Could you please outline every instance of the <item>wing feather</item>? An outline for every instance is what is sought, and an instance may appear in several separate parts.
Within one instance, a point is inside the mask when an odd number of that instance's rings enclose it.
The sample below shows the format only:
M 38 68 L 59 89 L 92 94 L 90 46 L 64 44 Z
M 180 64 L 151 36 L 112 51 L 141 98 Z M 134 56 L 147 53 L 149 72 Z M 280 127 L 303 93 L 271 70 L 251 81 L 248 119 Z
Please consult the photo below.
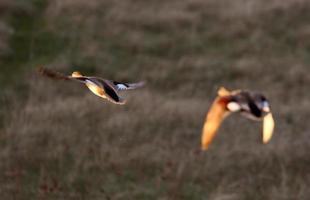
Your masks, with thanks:
M 41 66 L 42 67 L 38 67 L 37 70 L 39 74 L 52 79 L 65 80 L 69 80 L 71 79 L 67 76 L 61 73 L 45 68 Z
M 141 81 L 142 82 L 132 83 L 124 83 L 115 81 L 111 81 L 111 83 L 115 86 L 116 90 L 120 91 L 124 90 L 128 90 L 135 89 L 139 88 L 145 85 L 145 82 Z
M 263 131 L 262 135 L 263 143 L 265 144 L 269 142 L 273 134 L 274 127 L 275 125 L 273 117 L 271 113 L 271 112 L 269 113 L 264 117 L 263 122 Z
M 202 138 L 202 148 L 203 150 L 207 150 L 209 146 L 216 134 L 222 122 L 229 112 L 227 111 L 225 102 L 223 102 L 223 98 L 221 97 L 217 97 L 213 103 L 206 117 L 206 119 L 203 127 Z
M 110 83 L 109 81 L 102 80 L 99 82 L 101 82 L 103 87 L 106 94 L 107 99 L 114 103 L 119 104 L 125 104 L 125 100 L 118 95 L 116 90 L 115 89 Z

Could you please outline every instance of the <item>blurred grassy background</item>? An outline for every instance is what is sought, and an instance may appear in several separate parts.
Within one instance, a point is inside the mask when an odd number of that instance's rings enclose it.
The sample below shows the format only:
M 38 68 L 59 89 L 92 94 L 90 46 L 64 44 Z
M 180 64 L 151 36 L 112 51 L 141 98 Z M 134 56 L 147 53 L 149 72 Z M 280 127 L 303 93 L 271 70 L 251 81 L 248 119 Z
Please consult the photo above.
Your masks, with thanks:
M 168 200 L 189 199 L 232 200 L 249 199 L 253 200 L 268 199 L 307 199 L 310 195 L 308 187 L 310 183 L 310 142 L 309 138 L 310 98 L 309 88 L 310 80 L 310 3 L 306 0 L 272 0 L 266 1 L 246 0 L 168 0 L 125 0 L 121 1 L 107 0 L 38 0 L 20 1 L 0 0 L 0 82 L 3 86 L 0 92 L 0 194 L 3 199 L 134 199 L 155 199 Z M 229 118 L 223 125 L 210 150 L 206 152 L 200 152 L 200 134 L 206 112 L 216 94 L 216 90 L 222 85 L 231 89 L 243 88 L 261 91 L 270 99 L 277 124 L 274 137 L 269 145 L 260 144 L 260 124 L 236 117 Z M 128 104 L 124 106 L 113 105 L 94 96 L 77 84 L 45 79 L 36 75 L 34 70 L 39 64 L 66 73 L 78 70 L 88 75 L 95 75 L 122 81 L 133 81 L 146 80 L 149 84 L 143 89 L 124 94 L 128 99 Z

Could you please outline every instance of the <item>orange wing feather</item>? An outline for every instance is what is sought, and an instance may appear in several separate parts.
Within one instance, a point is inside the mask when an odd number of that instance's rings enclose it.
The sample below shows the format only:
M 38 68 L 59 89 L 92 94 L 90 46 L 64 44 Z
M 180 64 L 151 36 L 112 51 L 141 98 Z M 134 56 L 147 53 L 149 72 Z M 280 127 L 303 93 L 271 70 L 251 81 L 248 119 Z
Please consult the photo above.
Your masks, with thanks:
M 271 113 L 269 113 L 264 117 L 263 122 L 263 131 L 262 135 L 263 143 L 265 144 L 269 142 L 273 134 L 274 129 L 275 125 L 275 123 L 273 117 Z
M 216 134 L 218 129 L 220 126 L 225 117 L 229 114 L 228 110 L 226 108 L 226 104 L 227 102 L 225 97 L 217 97 L 213 103 L 206 117 L 206 118 L 203 129 L 202 136 L 202 148 L 203 150 L 207 150 L 209 146 Z

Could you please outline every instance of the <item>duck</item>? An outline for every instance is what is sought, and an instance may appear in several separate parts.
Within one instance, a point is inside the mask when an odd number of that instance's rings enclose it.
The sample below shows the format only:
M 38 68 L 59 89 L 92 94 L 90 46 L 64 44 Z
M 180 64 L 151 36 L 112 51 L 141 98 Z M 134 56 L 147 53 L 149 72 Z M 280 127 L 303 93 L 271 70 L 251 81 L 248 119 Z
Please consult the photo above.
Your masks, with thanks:
M 201 146 L 203 151 L 208 149 L 224 119 L 233 113 L 239 113 L 243 116 L 251 120 L 262 121 L 263 125 L 262 132 L 262 141 L 265 145 L 271 140 L 273 133 L 275 125 L 269 102 L 266 97 L 262 94 L 258 92 L 245 90 L 236 90 L 230 91 L 221 86 L 217 93 L 217 96 L 213 102 L 206 116 L 202 131 Z
M 85 84 L 88 89 L 94 94 L 99 97 L 107 100 L 115 104 L 122 105 L 126 104 L 126 100 L 119 95 L 119 92 L 122 91 L 127 90 L 131 90 L 143 87 L 145 84 L 144 80 L 136 83 L 127 83 L 115 81 L 93 76 L 86 76 L 82 75 L 79 71 L 75 71 L 70 75 L 68 76 L 56 71 L 51 70 L 41 66 L 42 67 L 38 67 L 38 72 L 39 74 L 53 79 L 66 80 L 70 80 L 79 82 Z

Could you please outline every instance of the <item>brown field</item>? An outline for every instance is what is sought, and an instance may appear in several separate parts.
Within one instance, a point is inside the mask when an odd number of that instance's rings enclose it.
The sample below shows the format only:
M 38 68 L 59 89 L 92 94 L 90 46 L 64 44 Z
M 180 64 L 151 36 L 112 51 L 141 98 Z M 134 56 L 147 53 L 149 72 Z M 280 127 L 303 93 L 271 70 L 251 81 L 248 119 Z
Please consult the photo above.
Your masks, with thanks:
M 0 98 L 0 199 L 50 199 L 165 200 L 297 200 L 310 198 L 310 120 L 310 3 L 306 0 L 221 0 L 117 0 L 30 0 L 26 3 L 12 3 L 8 0 L 0 0 L 0 24 L 0 82 L 3 86 Z M 240 88 L 261 91 L 267 96 L 271 103 L 276 122 L 275 134 L 270 144 L 264 145 L 260 142 L 260 124 L 235 116 L 226 120 L 208 151 L 200 151 L 200 135 L 205 115 L 220 85 L 231 89 Z M 68 74 L 77 69 L 87 75 L 95 75 L 122 81 L 132 81 L 147 80 L 146 88 L 124 93 L 128 101 L 125 106 L 114 105 L 93 95 L 77 83 L 50 80 L 35 74 L 35 68 L 40 65 Z

